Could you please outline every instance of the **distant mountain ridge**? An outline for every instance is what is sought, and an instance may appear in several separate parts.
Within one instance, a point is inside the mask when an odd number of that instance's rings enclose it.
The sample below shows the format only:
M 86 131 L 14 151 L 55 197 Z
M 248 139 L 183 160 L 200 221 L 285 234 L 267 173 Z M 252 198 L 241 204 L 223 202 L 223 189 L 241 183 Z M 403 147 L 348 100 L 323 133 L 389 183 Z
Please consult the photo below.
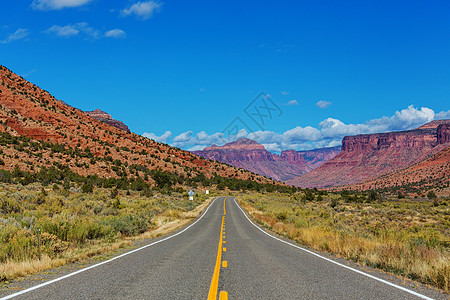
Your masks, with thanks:
M 391 132 L 375 134 L 369 134 L 343 137 L 342 146 L 342 151 L 332 159 L 323 164 L 322 166 L 306 174 L 294 179 L 288 181 L 288 184 L 304 187 L 315 187 L 320 188 L 331 187 L 355 184 L 371 178 L 376 178 L 409 167 L 422 161 L 434 155 L 446 148 L 446 145 L 450 146 L 450 120 L 438 120 L 426 124 L 416 129 L 398 132 Z
M 298 152 L 294 150 L 281 151 L 280 155 L 273 154 L 266 150 L 264 146 L 250 139 L 244 138 L 226 144 L 222 146 L 213 145 L 202 150 L 192 152 L 195 154 L 205 158 L 222 162 L 280 181 L 287 181 L 310 171 L 336 155 L 340 150 L 340 146 L 331 148 L 315 149 L 316 150 Z

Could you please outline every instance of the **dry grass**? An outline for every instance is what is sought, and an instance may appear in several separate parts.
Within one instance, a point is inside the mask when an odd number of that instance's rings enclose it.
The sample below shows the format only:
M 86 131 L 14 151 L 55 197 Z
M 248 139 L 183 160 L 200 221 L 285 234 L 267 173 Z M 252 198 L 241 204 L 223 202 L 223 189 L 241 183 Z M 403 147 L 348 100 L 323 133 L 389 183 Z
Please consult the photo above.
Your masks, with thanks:
M 97 243 L 88 248 L 80 249 L 75 249 L 66 253 L 66 257 L 60 258 L 52 258 L 47 255 L 43 255 L 40 260 L 38 259 L 33 259 L 21 261 L 8 260 L 7 262 L 0 264 L 0 281 L 8 281 L 15 278 L 31 275 L 43 271 L 58 267 L 66 264 L 84 260 L 95 256 L 104 254 L 131 245 L 132 243 L 126 240 L 122 240 L 112 243 Z
M 385 203 L 376 208 L 378 204 L 345 204 L 346 209 L 341 208 L 339 212 L 329 207 L 330 200 L 326 199 L 322 201 L 301 204 L 293 202 L 291 198 L 278 195 L 258 195 L 257 197 L 245 196 L 240 199 L 241 204 L 258 223 L 278 233 L 314 249 L 335 254 L 340 257 L 351 260 L 395 274 L 425 283 L 449 292 L 450 266 L 450 254 L 449 249 L 444 242 L 449 240 L 447 221 L 448 216 L 442 220 L 436 215 L 440 208 L 428 210 L 429 214 L 425 214 L 415 218 L 406 216 L 410 213 L 416 215 L 418 211 L 408 211 L 408 199 L 401 203 Z M 380 222 L 389 210 L 391 221 Z M 395 206 L 398 211 L 395 215 L 391 210 Z M 425 225 L 418 220 L 427 220 Z M 413 203 L 415 208 L 421 204 Z M 443 208 L 444 214 L 449 209 Z M 427 202 L 423 206 L 431 206 Z
M 110 189 L 97 190 L 94 194 L 84 194 L 78 191 L 46 190 L 45 194 L 41 191 L 42 186 L 24 186 L 0 184 L 0 196 L 2 196 L 0 208 L 0 282 L 6 282 L 12 279 L 46 270 L 66 264 L 105 254 L 130 245 L 137 239 L 153 238 L 170 232 L 186 224 L 200 213 L 211 201 L 213 197 L 208 198 L 204 195 L 198 195 L 195 201 L 190 201 L 181 195 L 156 195 L 149 198 L 134 192 L 126 196 L 124 192 L 114 199 L 110 197 Z M 37 228 L 41 229 L 40 240 L 38 240 Z M 41 260 L 38 259 L 39 249 L 41 253 Z M 37 199 L 41 199 L 37 205 Z
M 178 219 L 172 220 L 168 219 L 167 217 L 163 217 L 159 219 L 159 226 L 142 234 L 130 239 L 138 240 L 136 239 L 144 239 L 155 238 L 169 233 L 189 223 L 192 219 L 197 217 L 212 201 L 216 197 L 210 197 L 203 203 L 193 210 L 187 212 L 183 212 L 179 215 Z

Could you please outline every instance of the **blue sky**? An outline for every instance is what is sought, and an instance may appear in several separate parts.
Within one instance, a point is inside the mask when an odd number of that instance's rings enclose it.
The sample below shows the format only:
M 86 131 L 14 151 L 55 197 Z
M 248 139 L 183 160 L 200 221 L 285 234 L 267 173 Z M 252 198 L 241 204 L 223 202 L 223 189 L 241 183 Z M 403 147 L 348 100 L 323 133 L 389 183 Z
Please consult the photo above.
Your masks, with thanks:
M 222 143 L 231 139 L 224 130 L 237 117 L 245 124 L 235 137 L 250 137 L 264 144 L 269 150 L 300 149 L 338 145 L 344 135 L 410 129 L 437 118 L 450 118 L 450 17 L 450 1 L 176 1 L 94 0 L 23 0 L 4 3 L 0 12 L 0 63 L 66 102 L 83 110 L 102 109 L 126 123 L 132 131 L 186 149 L 198 149 L 213 143 Z M 263 91 L 263 101 L 279 109 L 260 126 L 244 110 Z

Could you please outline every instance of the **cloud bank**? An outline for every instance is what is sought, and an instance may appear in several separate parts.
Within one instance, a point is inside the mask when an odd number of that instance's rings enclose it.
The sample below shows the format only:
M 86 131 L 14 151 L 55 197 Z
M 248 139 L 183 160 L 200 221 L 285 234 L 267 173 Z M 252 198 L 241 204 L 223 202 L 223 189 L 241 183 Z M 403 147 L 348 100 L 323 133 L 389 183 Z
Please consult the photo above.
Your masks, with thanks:
M 87 4 L 93 0 L 33 0 L 31 7 L 36 10 L 60 10 L 64 8 L 71 8 L 83 6 Z
M 114 30 L 110 30 L 105 33 L 105 37 L 112 38 L 124 38 L 126 37 L 126 33 L 123 30 L 119 29 L 112 29 Z
M 210 135 L 203 131 L 196 134 L 191 131 L 184 132 L 174 137 L 170 142 L 169 140 L 172 134 L 169 130 L 161 136 L 157 136 L 152 133 L 144 133 L 143 135 L 160 142 L 167 143 L 173 146 L 191 151 L 196 150 L 200 150 L 213 144 L 220 145 L 245 137 L 256 141 L 264 145 L 266 149 L 272 152 L 278 152 L 291 149 L 302 150 L 326 147 L 331 147 L 340 145 L 343 137 L 349 135 L 378 133 L 413 129 L 433 120 L 450 118 L 450 110 L 436 113 L 432 109 L 425 107 L 418 109 L 411 105 L 389 117 L 385 116 L 377 119 L 373 119 L 361 124 L 347 124 L 338 119 L 330 117 L 320 122 L 317 127 L 308 126 L 304 127 L 299 126 L 281 133 L 270 131 L 257 131 L 249 133 L 243 129 L 233 136 L 227 136 L 226 138 L 222 132 L 214 133 Z
M 76 36 L 80 34 L 84 34 L 86 36 L 94 39 L 99 38 L 100 34 L 101 33 L 97 30 L 91 27 L 88 23 L 84 22 L 79 22 L 81 23 L 71 24 L 64 26 L 55 25 L 46 30 L 45 32 L 49 34 L 53 34 L 58 37 L 69 37 Z
M 320 108 L 324 109 L 329 107 L 332 103 L 327 101 L 319 101 L 316 103 L 316 107 L 317 106 Z
M 156 12 L 161 8 L 162 4 L 154 1 L 144 1 L 142 2 L 138 2 L 133 4 L 129 7 L 121 11 L 122 15 L 125 16 L 135 15 L 137 17 L 144 20 L 149 18 Z
M 26 38 L 29 34 L 29 33 L 28 29 L 24 28 L 20 28 L 15 31 L 15 32 L 10 34 L 6 39 L 0 41 L 1 44 L 8 44 L 14 41 Z
M 54 25 L 43 32 L 53 35 L 57 37 L 63 37 L 67 38 L 77 36 L 82 36 L 93 39 L 98 39 L 102 37 L 111 38 L 117 39 L 126 37 L 126 33 L 120 29 L 114 29 L 107 31 L 103 34 L 98 30 L 92 27 L 86 22 L 82 22 L 74 24 L 70 24 L 63 26 L 58 25 Z
M 289 101 L 285 104 L 283 105 L 290 106 L 298 106 L 299 104 L 297 100 L 291 100 Z

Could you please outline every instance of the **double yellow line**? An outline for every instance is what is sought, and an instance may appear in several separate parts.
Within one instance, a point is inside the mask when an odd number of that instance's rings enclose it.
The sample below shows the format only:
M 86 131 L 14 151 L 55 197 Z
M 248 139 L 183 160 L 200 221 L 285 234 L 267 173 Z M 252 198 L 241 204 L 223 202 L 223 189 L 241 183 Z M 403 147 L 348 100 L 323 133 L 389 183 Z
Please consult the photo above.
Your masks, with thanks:
M 223 204 L 223 214 L 221 226 L 220 237 L 218 248 L 218 252 L 217 256 L 216 263 L 212 279 L 208 296 L 208 300 L 216 300 L 218 291 L 218 284 L 220 271 L 222 260 L 222 252 L 226 252 L 226 248 L 222 246 L 225 243 L 224 238 L 224 229 L 226 212 L 225 205 L 226 197 Z M 222 290 L 219 295 L 219 300 L 228 300 L 228 293 Z M 227 266 L 227 261 L 223 261 L 223 267 L 226 268 Z

